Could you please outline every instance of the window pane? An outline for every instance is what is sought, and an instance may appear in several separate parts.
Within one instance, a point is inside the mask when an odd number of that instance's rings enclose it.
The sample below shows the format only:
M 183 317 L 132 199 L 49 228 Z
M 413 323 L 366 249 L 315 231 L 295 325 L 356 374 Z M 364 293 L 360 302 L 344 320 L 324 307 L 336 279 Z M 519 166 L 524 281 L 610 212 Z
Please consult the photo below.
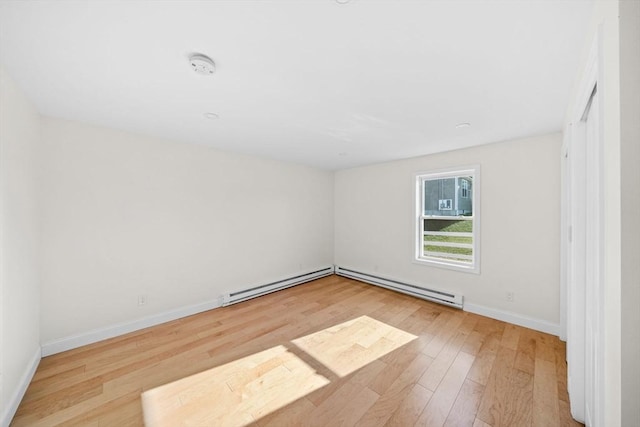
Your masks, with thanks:
M 455 233 L 462 233 L 464 232 L 469 233 L 473 233 L 473 222 L 469 220 L 463 219 L 425 219 L 424 222 L 425 231 L 439 231 Z
M 468 263 L 473 262 L 473 221 L 470 219 L 450 220 L 442 219 L 430 219 L 424 219 L 423 256 L 434 257 Z
M 461 176 L 457 177 L 452 177 L 424 180 L 424 199 L 423 214 L 426 216 L 471 216 L 473 213 L 472 188 L 473 176 Z

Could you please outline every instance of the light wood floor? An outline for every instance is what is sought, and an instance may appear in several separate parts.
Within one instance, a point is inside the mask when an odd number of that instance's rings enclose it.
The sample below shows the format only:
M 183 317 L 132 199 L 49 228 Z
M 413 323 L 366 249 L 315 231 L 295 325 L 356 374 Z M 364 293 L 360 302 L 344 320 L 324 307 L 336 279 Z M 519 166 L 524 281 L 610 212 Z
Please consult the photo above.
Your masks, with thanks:
M 579 426 L 570 418 L 566 383 L 565 346 L 556 337 L 421 300 L 336 276 L 332 276 L 233 306 L 207 312 L 42 359 L 11 426 L 136 426 L 140 425 L 157 426 L 332 426 Z

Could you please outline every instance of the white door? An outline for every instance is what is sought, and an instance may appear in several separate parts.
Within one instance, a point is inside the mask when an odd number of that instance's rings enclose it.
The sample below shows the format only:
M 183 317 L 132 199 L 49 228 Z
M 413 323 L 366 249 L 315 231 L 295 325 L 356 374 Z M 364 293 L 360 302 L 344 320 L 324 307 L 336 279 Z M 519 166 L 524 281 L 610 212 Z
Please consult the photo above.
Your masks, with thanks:
M 566 206 L 568 221 L 568 229 L 565 237 L 568 241 L 566 258 L 568 262 L 567 273 L 567 346 L 568 390 L 573 418 L 581 422 L 585 422 L 585 339 L 586 297 L 585 293 L 586 257 L 586 152 L 584 148 L 584 123 L 574 123 L 572 127 L 569 145 L 565 159 L 565 165 L 567 185 L 567 201 Z
M 585 184 L 587 189 L 586 200 L 586 271 L 585 294 L 586 313 L 585 324 L 585 366 L 586 370 L 585 383 L 585 423 L 590 426 L 602 425 L 596 421 L 600 418 L 599 405 L 602 400 L 602 361 L 601 352 L 603 343 L 601 337 L 601 324 L 603 317 L 602 309 L 604 293 L 602 289 L 602 218 L 601 153 L 601 147 L 599 135 L 599 107 L 597 89 L 593 95 L 584 116 L 586 160 L 587 175 Z
M 582 116 L 573 126 L 566 163 L 567 179 L 567 211 L 569 226 L 567 285 L 567 341 L 568 383 L 572 416 L 588 426 L 602 426 L 602 378 L 603 366 L 601 333 L 603 316 L 602 244 L 602 144 L 600 136 L 600 113 L 597 86 L 594 85 L 591 95 L 586 101 Z

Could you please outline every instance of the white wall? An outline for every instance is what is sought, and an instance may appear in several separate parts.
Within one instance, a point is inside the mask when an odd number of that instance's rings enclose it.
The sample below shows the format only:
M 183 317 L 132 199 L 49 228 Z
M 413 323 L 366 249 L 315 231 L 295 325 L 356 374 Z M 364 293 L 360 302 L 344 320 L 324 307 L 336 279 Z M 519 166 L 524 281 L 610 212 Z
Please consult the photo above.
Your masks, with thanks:
M 46 343 L 94 330 L 218 298 L 222 293 L 284 277 L 333 263 L 333 173 L 290 164 L 223 152 L 197 145 L 176 143 L 88 125 L 54 119 L 43 119 L 43 240 L 42 341 Z M 148 299 L 146 306 L 138 307 L 138 296 L 144 294 Z
M 39 239 L 37 211 L 36 151 L 39 135 L 39 116 L 8 74 L 0 66 L 0 311 L 0 424 L 5 425 L 13 414 L 31 377 L 40 355 L 38 249 Z
M 621 426 L 640 426 L 640 325 L 640 131 L 640 1 L 620 1 L 620 53 L 621 164 L 621 225 L 622 229 L 621 266 L 621 370 L 623 374 L 621 380 L 621 395 L 622 399 Z
M 529 317 L 556 328 L 559 321 L 559 154 L 561 134 L 543 136 L 494 144 L 422 157 L 339 171 L 335 174 L 335 256 L 337 265 L 423 284 L 463 294 L 467 305 L 475 305 L 499 312 L 512 312 L 519 316 Z M 477 275 L 413 263 L 414 239 L 414 173 L 449 167 L 473 165 L 481 164 L 480 202 L 481 206 L 481 273 Z M 506 291 L 515 292 L 515 302 L 506 302 Z

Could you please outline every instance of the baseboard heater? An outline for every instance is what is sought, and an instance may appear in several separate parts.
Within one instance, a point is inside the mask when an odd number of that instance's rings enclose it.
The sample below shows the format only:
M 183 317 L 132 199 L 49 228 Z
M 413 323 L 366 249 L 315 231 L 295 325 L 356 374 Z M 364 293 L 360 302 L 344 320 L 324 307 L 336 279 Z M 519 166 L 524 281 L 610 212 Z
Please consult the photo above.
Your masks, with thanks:
M 429 289 L 415 285 L 356 271 L 337 266 L 335 266 L 335 274 L 378 286 L 420 298 L 452 307 L 462 309 L 463 307 L 463 296 L 437 290 Z
M 227 306 L 254 298 L 311 281 L 316 279 L 334 274 L 334 267 L 331 266 L 311 272 L 270 283 L 223 295 L 223 306 Z

